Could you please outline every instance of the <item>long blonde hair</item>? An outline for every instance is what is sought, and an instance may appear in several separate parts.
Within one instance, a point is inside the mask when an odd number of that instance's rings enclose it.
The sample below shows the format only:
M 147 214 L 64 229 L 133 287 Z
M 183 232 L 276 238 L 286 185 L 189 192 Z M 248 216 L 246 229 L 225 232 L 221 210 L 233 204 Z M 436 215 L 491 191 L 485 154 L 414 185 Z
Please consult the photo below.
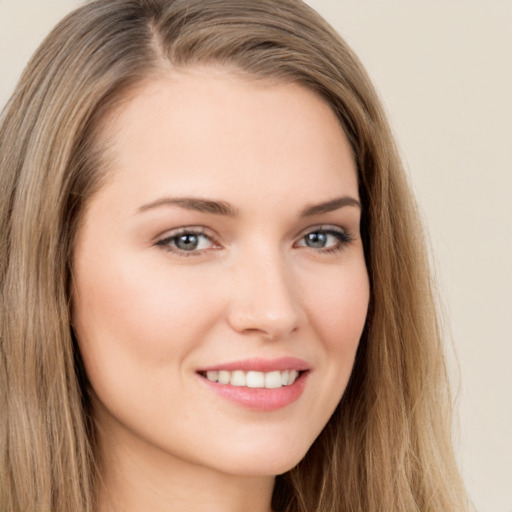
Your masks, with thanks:
M 0 120 L 0 509 L 8 511 L 85 512 L 94 511 L 97 480 L 94 439 L 84 372 L 69 323 L 71 262 L 74 239 L 88 201 L 102 183 L 103 149 L 99 140 L 101 120 L 117 106 L 129 89 L 166 69 L 211 62 L 228 65 L 251 77 L 298 83 L 316 92 L 328 102 L 341 121 L 356 157 L 363 208 L 362 233 L 371 285 L 371 304 L 349 386 L 334 414 L 299 466 L 277 477 L 272 504 L 276 510 L 290 512 L 459 512 L 468 509 L 452 450 L 450 400 L 423 231 L 393 140 L 375 92 L 361 64 L 346 44 L 318 14 L 298 0 L 99 0 L 81 6 L 54 29 L 29 63 Z

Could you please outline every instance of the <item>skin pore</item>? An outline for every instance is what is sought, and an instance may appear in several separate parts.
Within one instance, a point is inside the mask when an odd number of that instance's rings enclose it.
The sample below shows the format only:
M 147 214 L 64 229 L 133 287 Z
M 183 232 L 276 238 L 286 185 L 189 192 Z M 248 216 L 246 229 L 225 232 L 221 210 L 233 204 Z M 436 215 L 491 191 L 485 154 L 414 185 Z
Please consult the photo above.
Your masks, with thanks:
M 90 384 L 94 415 L 98 430 L 102 487 L 98 511 L 196 512 L 269 512 L 274 476 L 296 466 L 326 424 L 345 390 L 365 320 L 369 297 L 369 285 L 359 230 L 360 212 L 356 171 L 350 147 L 336 116 L 322 99 L 300 85 L 254 81 L 218 67 L 196 67 L 146 82 L 105 125 L 104 135 L 111 143 L 111 177 L 90 202 L 79 233 L 73 259 L 73 324 Z M 205 378 L 221 370 L 246 372 L 258 368 L 262 373 L 298 367 L 297 382 L 270 390 L 226 385 Z

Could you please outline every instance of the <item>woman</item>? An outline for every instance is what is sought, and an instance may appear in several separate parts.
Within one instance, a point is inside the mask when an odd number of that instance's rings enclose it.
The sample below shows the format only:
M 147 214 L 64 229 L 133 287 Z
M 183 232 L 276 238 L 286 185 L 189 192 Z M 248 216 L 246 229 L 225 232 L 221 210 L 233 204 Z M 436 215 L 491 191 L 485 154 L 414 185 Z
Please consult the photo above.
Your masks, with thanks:
M 358 60 L 343 41 L 315 12 L 297 0 L 241 2 L 234 0 L 100 0 L 84 5 L 59 24 L 32 59 L 3 115 L 0 129 L 1 201 L 1 436 L 2 476 L 0 503 L 4 510 L 92 511 L 135 510 L 376 511 L 461 511 L 467 506 L 451 448 L 449 395 L 426 255 L 414 203 L 377 97 Z

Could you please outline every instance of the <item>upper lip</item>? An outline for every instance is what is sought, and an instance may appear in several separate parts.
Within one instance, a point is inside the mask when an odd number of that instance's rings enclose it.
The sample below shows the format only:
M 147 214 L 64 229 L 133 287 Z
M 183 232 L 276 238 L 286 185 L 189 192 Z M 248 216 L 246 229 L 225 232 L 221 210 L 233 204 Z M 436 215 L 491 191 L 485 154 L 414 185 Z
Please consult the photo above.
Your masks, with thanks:
M 200 373 L 211 371 L 234 371 L 238 370 L 245 371 L 254 371 L 265 372 L 291 370 L 304 371 L 311 369 L 311 365 L 304 360 L 292 357 L 283 357 L 274 359 L 256 358 L 227 362 L 198 369 Z

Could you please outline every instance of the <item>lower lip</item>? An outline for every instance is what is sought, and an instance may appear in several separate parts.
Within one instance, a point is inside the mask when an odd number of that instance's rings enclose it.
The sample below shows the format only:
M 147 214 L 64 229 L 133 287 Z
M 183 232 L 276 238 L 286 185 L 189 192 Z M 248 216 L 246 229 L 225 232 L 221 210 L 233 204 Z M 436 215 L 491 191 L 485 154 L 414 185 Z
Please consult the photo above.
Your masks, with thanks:
M 209 388 L 222 397 L 243 407 L 257 411 L 268 412 L 281 409 L 293 403 L 299 399 L 304 389 L 309 372 L 302 372 L 293 384 L 272 389 L 262 388 L 237 387 L 228 384 L 224 385 L 216 382 L 210 381 L 204 377 L 201 378 Z

